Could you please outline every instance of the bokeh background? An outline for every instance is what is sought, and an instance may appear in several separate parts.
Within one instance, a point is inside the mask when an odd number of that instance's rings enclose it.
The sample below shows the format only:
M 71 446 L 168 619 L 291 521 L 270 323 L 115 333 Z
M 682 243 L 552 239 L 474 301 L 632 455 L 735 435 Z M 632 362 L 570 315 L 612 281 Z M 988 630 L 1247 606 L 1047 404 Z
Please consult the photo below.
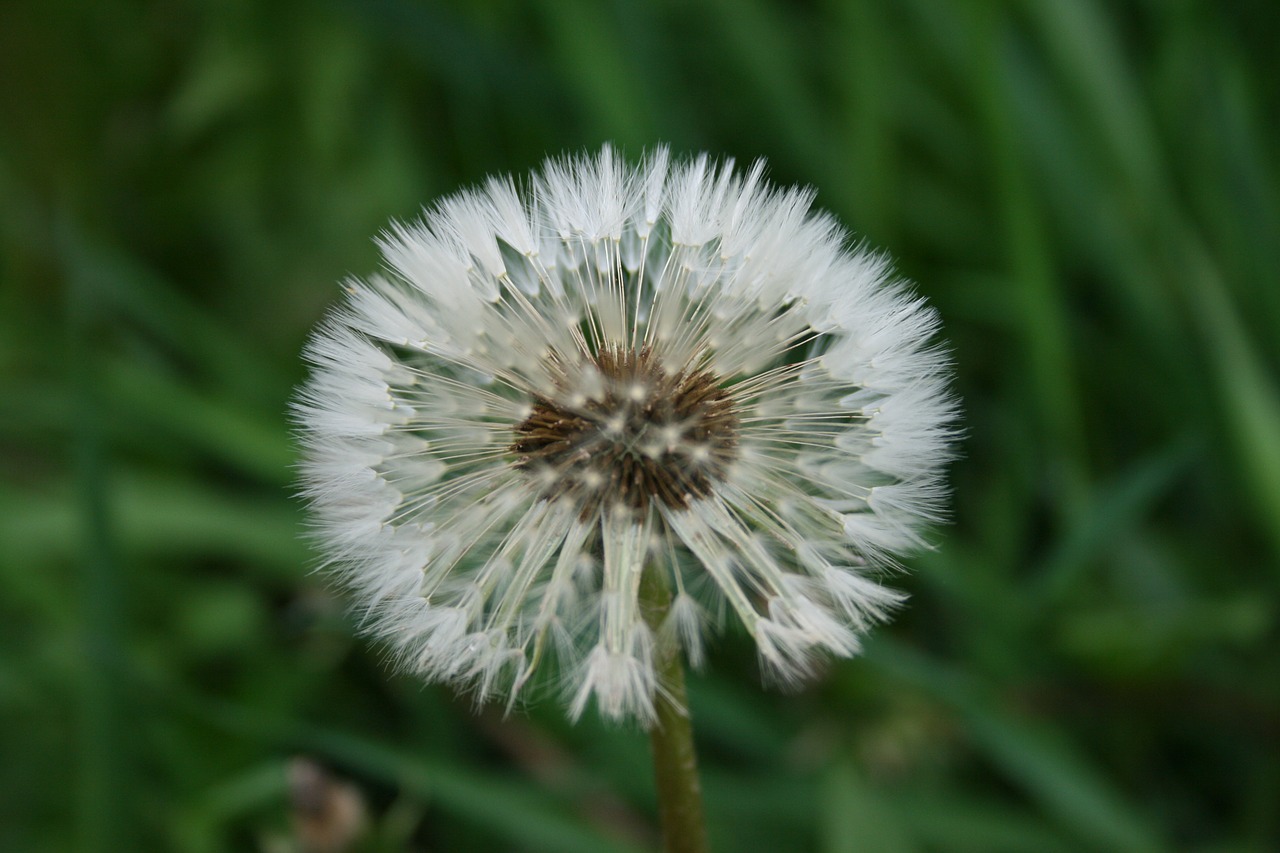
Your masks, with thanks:
M 295 851 L 361 803 L 365 826 L 351 851 L 635 851 L 657 842 L 646 738 L 590 719 L 571 727 L 554 701 L 509 717 L 391 672 L 314 569 L 294 491 L 287 403 L 303 372 L 298 350 L 345 277 L 377 269 L 373 237 L 391 219 L 492 172 L 526 172 L 546 156 L 615 142 L 632 158 L 654 142 L 770 163 L 775 181 L 810 184 L 861 239 L 887 250 L 943 315 L 967 417 L 963 456 L 953 467 L 954 517 L 899 581 L 913 601 L 858 660 L 838 663 L 797 694 L 762 689 L 747 640 L 728 630 L 691 686 L 713 842 L 718 851 L 1260 851 L 1280 849 L 1280 264 L 1280 18 L 1269 0 L 1022 0 L 537 2 L 9 0 L 0 6 L 0 843 L 4 851 Z

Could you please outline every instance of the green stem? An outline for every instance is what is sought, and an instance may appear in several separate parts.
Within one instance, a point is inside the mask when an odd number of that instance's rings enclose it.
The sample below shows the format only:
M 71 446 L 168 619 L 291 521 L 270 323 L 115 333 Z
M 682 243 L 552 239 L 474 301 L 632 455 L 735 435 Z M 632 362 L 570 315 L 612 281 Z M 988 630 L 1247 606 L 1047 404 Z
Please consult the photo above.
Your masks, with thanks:
M 701 790 L 680 650 L 675 642 L 667 646 L 659 642 L 655 650 L 658 686 L 655 702 L 656 719 L 650 734 L 665 853 L 705 853 L 708 849 Z M 640 598 L 645 618 L 656 635 L 670 607 L 672 598 L 662 569 L 651 565 L 642 576 Z

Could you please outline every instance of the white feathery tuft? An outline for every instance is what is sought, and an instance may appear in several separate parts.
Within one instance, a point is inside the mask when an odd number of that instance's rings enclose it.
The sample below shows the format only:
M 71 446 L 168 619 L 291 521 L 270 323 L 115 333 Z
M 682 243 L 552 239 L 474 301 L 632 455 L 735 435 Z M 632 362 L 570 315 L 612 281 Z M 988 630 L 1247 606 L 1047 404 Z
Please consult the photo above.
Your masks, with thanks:
M 293 407 L 304 449 L 303 489 L 328 566 L 350 590 L 367 631 L 383 639 L 406 670 L 514 704 L 531 685 L 559 679 L 572 718 L 594 705 L 606 719 L 653 722 L 659 658 L 678 651 L 695 667 L 705 660 L 705 638 L 727 612 L 755 639 L 766 674 L 784 684 L 798 683 L 820 660 L 857 654 L 861 635 L 903 600 L 878 581 L 898 553 L 924 545 L 923 527 L 942 517 L 946 494 L 942 474 L 956 436 L 957 406 L 948 389 L 948 358 L 935 342 L 938 315 L 892 276 L 887 257 L 855 248 L 833 217 L 811 209 L 813 191 L 771 186 L 761 161 L 742 171 L 704 155 L 680 161 L 659 147 L 634 167 L 607 146 L 599 154 L 550 160 L 526 182 L 501 177 L 441 200 L 413 224 L 394 224 L 380 239 L 386 273 L 344 283 L 345 299 L 318 328 L 303 354 L 313 368 Z M 639 593 L 644 572 L 655 572 L 673 595 L 662 621 L 646 624 Z

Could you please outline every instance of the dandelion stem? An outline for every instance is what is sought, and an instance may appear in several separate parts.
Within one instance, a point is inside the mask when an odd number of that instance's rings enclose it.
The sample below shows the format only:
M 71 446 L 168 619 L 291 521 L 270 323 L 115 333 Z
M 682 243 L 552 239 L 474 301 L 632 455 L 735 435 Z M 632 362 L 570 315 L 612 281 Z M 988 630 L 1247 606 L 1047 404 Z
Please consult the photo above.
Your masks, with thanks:
M 708 849 L 700 784 L 682 662 L 678 645 L 658 643 L 655 660 L 659 687 L 655 700 L 656 719 L 650 734 L 665 853 L 705 853 Z M 664 572 L 658 567 L 650 565 L 641 579 L 640 600 L 646 621 L 656 633 L 670 608 L 672 599 Z

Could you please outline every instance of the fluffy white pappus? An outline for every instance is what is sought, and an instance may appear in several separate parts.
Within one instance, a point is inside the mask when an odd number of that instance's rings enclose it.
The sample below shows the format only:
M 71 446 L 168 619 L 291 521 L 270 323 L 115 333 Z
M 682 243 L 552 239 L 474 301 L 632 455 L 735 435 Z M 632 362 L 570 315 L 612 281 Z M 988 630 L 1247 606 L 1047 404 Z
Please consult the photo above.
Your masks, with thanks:
M 646 725 L 654 723 L 654 700 L 658 686 L 652 654 L 652 640 L 644 624 L 636 624 L 627 649 L 612 651 L 602 644 L 595 646 L 587 657 L 577 677 L 577 689 L 569 709 L 570 715 L 575 719 L 581 716 L 593 697 L 601 714 L 610 719 L 634 718 Z
M 699 668 L 704 664 L 705 656 L 703 636 L 708 617 L 694 596 L 683 591 L 674 598 L 661 626 L 659 641 L 662 645 L 675 649 L 682 649 L 692 667 Z
M 957 414 L 935 312 L 892 275 L 888 258 L 856 246 L 831 215 L 812 209 L 813 191 L 772 186 L 760 161 L 743 171 L 704 155 L 682 161 L 660 147 L 633 166 L 608 146 L 598 153 L 550 160 L 526 181 L 500 177 L 437 202 L 414 224 L 395 224 L 380 238 L 385 274 L 344 283 L 345 299 L 318 328 L 303 354 L 313 367 L 293 406 L 303 445 L 302 486 L 326 564 L 349 589 L 366 630 L 384 641 L 400 667 L 426 678 L 514 704 L 539 685 L 558 685 L 572 718 L 594 706 L 605 718 L 650 724 L 663 689 L 659 663 L 674 653 L 700 666 L 707 637 L 725 617 L 739 623 L 756 642 L 765 674 L 784 685 L 798 683 L 823 659 L 856 655 L 862 633 L 888 616 L 902 597 L 879 582 L 900 553 L 924 545 L 926 525 L 942 517 Z M 663 589 L 664 613 L 641 591 Z

